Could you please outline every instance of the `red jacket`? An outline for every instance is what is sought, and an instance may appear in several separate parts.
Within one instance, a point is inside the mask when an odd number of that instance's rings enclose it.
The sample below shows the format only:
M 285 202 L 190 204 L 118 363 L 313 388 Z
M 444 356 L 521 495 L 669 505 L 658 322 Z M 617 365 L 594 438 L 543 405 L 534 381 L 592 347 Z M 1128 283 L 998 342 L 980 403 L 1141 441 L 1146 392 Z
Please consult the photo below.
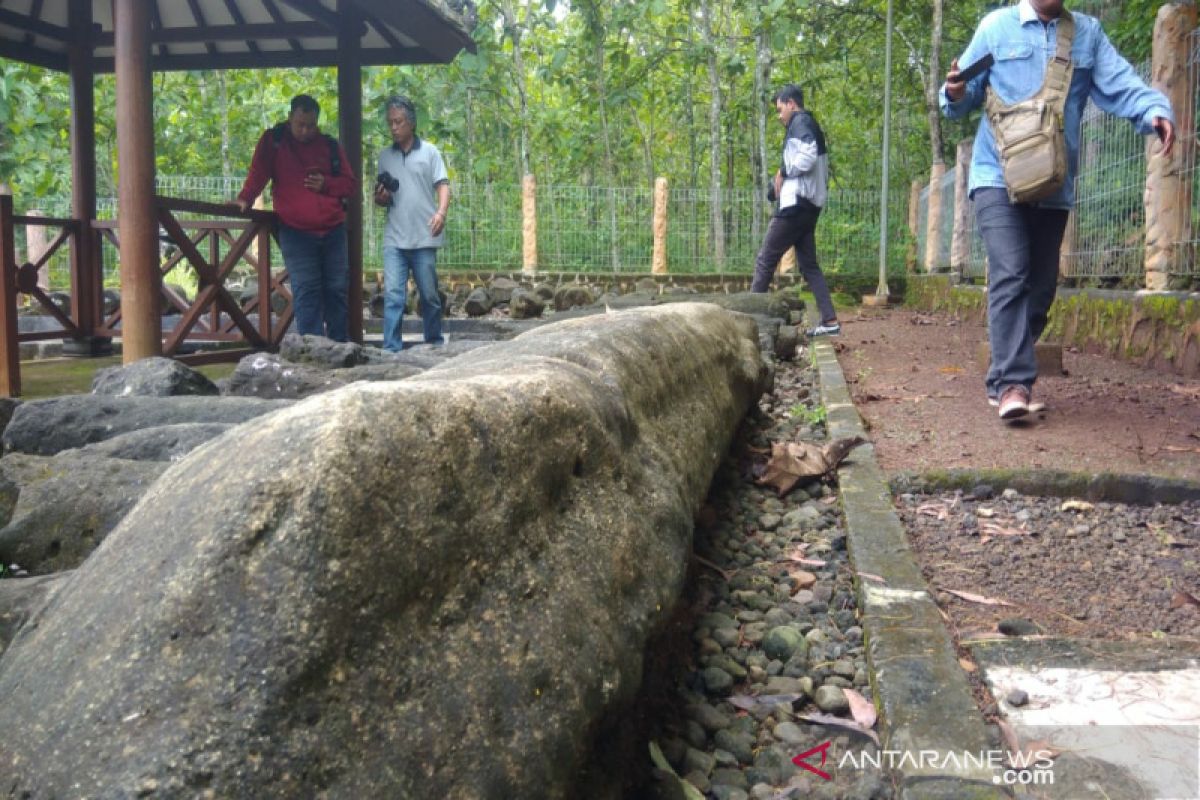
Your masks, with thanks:
M 340 157 L 339 175 L 333 176 L 330 142 L 325 136 L 319 133 L 307 142 L 298 142 L 285 124 L 277 142 L 274 129 L 268 129 L 258 141 L 247 177 L 238 197 L 252 204 L 268 183 L 272 182 L 273 207 L 281 222 L 291 228 L 315 234 L 327 233 L 345 220 L 342 198 L 349 196 L 357 189 L 357 183 L 344 150 L 337 144 Z M 321 192 L 315 192 L 302 185 L 306 175 L 312 168 L 320 171 L 326 178 Z

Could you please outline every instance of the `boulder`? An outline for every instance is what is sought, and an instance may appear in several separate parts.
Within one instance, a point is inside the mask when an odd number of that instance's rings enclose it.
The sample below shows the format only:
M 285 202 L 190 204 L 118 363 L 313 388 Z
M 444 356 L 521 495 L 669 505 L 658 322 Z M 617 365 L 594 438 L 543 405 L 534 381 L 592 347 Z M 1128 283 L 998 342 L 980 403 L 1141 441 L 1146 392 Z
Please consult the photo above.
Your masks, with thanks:
M 509 315 L 515 319 L 527 319 L 539 317 L 544 312 L 545 304 L 535 293 L 518 287 L 512 293 L 509 302 Z
M 383 292 L 376 292 L 371 295 L 368 305 L 369 314 L 371 319 L 383 319 L 385 306 L 385 298 Z
M 72 573 L 66 572 L 52 575 L 20 578 L 7 578 L 0 581 L 0 655 L 28 619 L 36 613 L 70 577 Z
M 475 288 L 468 296 L 464 304 L 464 309 L 467 314 L 472 317 L 477 317 L 485 315 L 490 312 L 494 306 L 494 302 L 488 290 L 481 288 Z
M 243 358 L 223 386 L 226 395 L 279 399 L 298 399 L 334 389 L 359 380 L 399 380 L 421 372 L 424 368 L 392 359 L 343 369 L 322 369 L 314 365 L 289 362 L 274 354 L 256 353 Z
M 535 284 L 533 291 L 537 296 L 545 302 L 549 302 L 554 299 L 556 288 L 552 285 L 544 282 Z
M 102 297 L 102 313 L 107 317 L 115 313 L 120 307 L 121 298 L 118 291 L 110 289 L 104 289 Z M 178 313 L 176 309 L 172 306 L 164 304 L 164 313 L 170 313 L 174 311 Z
M 7 428 L 17 407 L 21 405 L 22 401 L 12 398 L 0 398 L 0 435 Z
M 109 367 L 98 371 L 93 378 L 91 389 L 92 394 L 99 395 L 125 396 L 129 395 L 142 396 L 215 395 L 220 393 L 215 384 L 201 373 L 173 359 L 160 357 L 149 357 L 121 366 Z
M 131 431 L 100 442 L 79 448 L 77 452 L 105 456 L 109 458 L 139 461 L 171 461 L 178 460 L 195 448 L 233 427 L 231 423 L 178 423 Z
M 554 295 L 554 306 L 557 311 L 563 311 L 574 307 L 591 305 L 595 300 L 595 296 L 589 287 L 578 284 L 568 284 L 558 288 Z
M 18 564 L 31 574 L 46 574 L 76 567 L 85 560 L 167 467 L 166 463 L 153 461 L 130 461 L 76 451 L 68 451 L 52 457 L 11 454 L 0 460 L 0 471 L 20 488 L 9 521 L 0 531 L 0 560 L 5 564 Z
M 337 342 L 322 336 L 291 334 L 285 336 L 280 345 L 279 355 L 286 361 L 293 362 L 310 363 L 326 369 L 332 369 L 356 366 L 367 362 L 367 358 L 363 355 L 363 346 L 353 342 Z
M 488 287 L 489 293 L 496 304 L 505 304 L 510 302 L 514 291 L 520 288 L 521 285 L 509 278 L 503 277 L 498 277 L 490 281 Z
M 17 408 L 3 435 L 4 452 L 20 452 L 47 455 L 105 440 L 133 430 L 190 422 L 203 423 L 213 422 L 237 424 L 289 405 L 291 401 L 265 400 L 254 398 L 168 397 L 114 397 L 95 395 L 74 395 L 25 402 Z
M 641 293 L 658 295 L 660 291 L 658 282 L 652 278 L 642 278 L 635 282 L 635 291 Z
M 506 344 L 474 350 L 406 381 L 355 385 L 314 397 L 248 425 L 236 451 L 204 447 L 173 466 L 12 643 L 0 663 L 0 730 L 6 732 L 0 767 L 13 796 L 385 797 L 430 798 L 572 796 L 594 750 L 637 697 L 646 642 L 665 625 L 684 582 L 695 514 L 741 419 L 757 398 L 763 370 L 750 320 L 695 304 L 574 320 L 533 330 Z M 594 770 L 588 793 L 614 795 L 621 776 Z

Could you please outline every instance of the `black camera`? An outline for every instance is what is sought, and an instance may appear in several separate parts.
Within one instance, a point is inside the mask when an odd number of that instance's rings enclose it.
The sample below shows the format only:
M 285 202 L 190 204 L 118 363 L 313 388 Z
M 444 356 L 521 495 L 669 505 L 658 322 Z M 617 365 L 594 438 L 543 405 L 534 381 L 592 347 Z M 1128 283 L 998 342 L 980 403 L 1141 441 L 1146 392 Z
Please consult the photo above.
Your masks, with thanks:
M 775 188 L 775 184 L 773 180 L 768 182 L 766 190 L 766 198 L 768 202 L 775 202 L 777 199 Z
M 376 177 L 376 189 L 382 188 L 393 194 L 399 191 L 399 180 L 391 175 L 388 171 L 383 171 Z

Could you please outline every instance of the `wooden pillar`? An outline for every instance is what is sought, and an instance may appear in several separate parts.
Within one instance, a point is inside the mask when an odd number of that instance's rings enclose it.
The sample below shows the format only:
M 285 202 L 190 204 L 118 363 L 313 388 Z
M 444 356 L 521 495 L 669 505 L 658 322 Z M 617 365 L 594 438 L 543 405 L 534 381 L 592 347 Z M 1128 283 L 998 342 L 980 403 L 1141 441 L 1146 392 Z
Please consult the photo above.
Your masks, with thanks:
M 362 124 L 362 71 L 360 45 L 362 21 L 355 5 L 349 2 L 339 2 L 338 59 L 337 73 L 340 140 L 348 159 L 350 168 L 360 181 L 365 181 L 363 170 Z M 349 198 L 346 219 L 349 269 L 348 332 L 350 340 L 361 343 L 363 339 L 363 258 L 364 254 L 363 233 L 363 196 L 361 190 L 353 192 Z
M 161 315 L 161 276 L 159 270 L 158 227 L 155 203 L 155 159 L 149 37 L 149 6 L 142 0 L 114 0 L 117 144 L 118 148 L 118 217 L 119 223 L 123 364 L 162 354 Z
M 96 183 L 94 73 L 91 56 L 92 14 L 92 0 L 70 0 L 68 12 L 71 41 L 68 53 L 71 113 L 70 124 L 72 216 L 80 227 L 71 241 L 71 279 L 72 315 L 87 343 L 88 352 L 93 350 L 91 339 L 101 318 L 103 281 L 98 238 L 91 225 L 96 216 Z
M 524 275 L 532 277 L 536 273 L 538 261 L 537 242 L 536 179 L 533 174 L 526 174 L 523 179 L 522 186 L 522 271 Z
M 0 195 L 0 397 L 17 397 L 20 393 L 19 350 L 17 321 L 15 232 L 13 219 L 14 215 L 13 199 L 10 193 L 3 191 Z
M 936 272 L 941 266 L 942 253 L 941 242 L 941 234 L 943 214 L 942 191 L 941 187 L 947 166 L 943 163 L 936 163 L 932 165 L 929 185 L 928 210 L 926 229 L 926 251 L 924 255 L 924 264 L 926 272 Z
M 1151 82 L 1168 97 L 1176 117 L 1176 141 L 1171 157 L 1164 157 L 1157 137 L 1149 137 L 1147 144 L 1147 180 L 1145 190 L 1146 234 L 1145 259 L 1145 282 L 1147 290 L 1158 291 L 1170 289 L 1170 273 L 1184 255 L 1180 252 L 1182 243 L 1191 239 L 1192 177 L 1190 171 L 1195 163 L 1194 93 L 1189 74 L 1189 35 L 1197 25 L 1197 10 L 1193 4 L 1169 3 L 1159 7 L 1154 30 Z
M 666 177 L 658 177 L 655 182 L 652 231 L 653 229 L 653 241 L 651 271 L 654 274 L 665 274 L 669 272 L 667 247 L 669 183 Z
M 973 151 L 973 139 L 966 139 L 958 143 L 956 156 L 955 191 L 953 215 L 953 232 L 950 259 L 951 271 L 961 278 L 966 272 L 970 257 L 972 229 L 970 215 L 969 183 L 970 169 Z
M 35 263 L 45 254 L 49 243 L 48 238 L 48 228 L 44 225 L 26 224 L 26 262 Z M 49 264 L 44 264 L 37 272 L 37 286 L 44 291 L 49 291 Z M 31 209 L 26 212 L 25 216 L 32 217 L 45 217 L 46 215 L 43 211 Z M 28 301 L 27 295 L 24 302 Z
M 794 247 L 786 250 L 780 260 L 779 274 L 787 274 L 796 271 L 798 266 Z

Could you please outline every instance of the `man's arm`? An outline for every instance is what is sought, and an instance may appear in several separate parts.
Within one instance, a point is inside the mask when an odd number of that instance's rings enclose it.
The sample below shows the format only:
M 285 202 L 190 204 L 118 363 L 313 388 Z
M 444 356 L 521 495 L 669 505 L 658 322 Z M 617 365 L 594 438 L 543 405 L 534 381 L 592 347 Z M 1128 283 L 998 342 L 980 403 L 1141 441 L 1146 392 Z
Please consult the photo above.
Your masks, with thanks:
M 248 173 L 241 190 L 234 200 L 240 211 L 244 212 L 249 209 L 271 179 L 273 148 L 269 132 L 265 132 L 260 138 L 256 146 Z
M 1167 98 L 1161 92 L 1146 85 L 1128 62 L 1115 49 L 1104 32 L 1100 29 L 1098 36 L 1092 85 L 1090 96 L 1099 108 L 1111 114 L 1131 120 L 1140 134 L 1145 135 L 1158 132 L 1163 141 L 1164 151 L 1167 155 L 1174 140 L 1174 116 Z
M 435 212 L 429 223 L 430 230 L 434 236 L 438 236 L 444 228 L 447 217 L 451 191 L 448 180 L 443 180 L 435 185 L 435 190 L 438 202 L 438 208 Z
M 990 70 L 986 70 L 968 82 L 963 82 L 959 76 L 959 66 L 973 64 L 989 52 L 984 34 L 981 29 L 976 31 L 969 45 L 959 58 L 953 60 L 945 81 L 938 94 L 939 106 L 943 115 L 949 118 L 960 118 L 981 105 L 984 98 Z

